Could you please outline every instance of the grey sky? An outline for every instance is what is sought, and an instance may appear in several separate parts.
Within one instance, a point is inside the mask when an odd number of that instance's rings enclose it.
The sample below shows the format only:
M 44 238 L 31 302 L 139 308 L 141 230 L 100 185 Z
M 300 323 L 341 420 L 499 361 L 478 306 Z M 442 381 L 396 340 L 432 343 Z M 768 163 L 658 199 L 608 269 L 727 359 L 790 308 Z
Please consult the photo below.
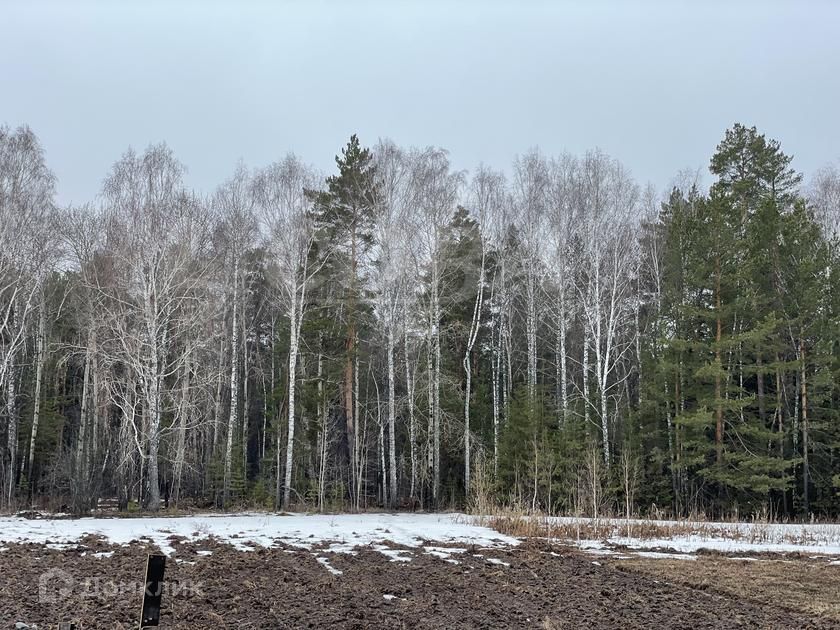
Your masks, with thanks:
M 840 2 L 594 2 L 583 3 L 492 2 L 248 3 L 56 3 L 0 2 L 0 124 L 29 124 L 40 138 L 59 180 L 59 202 L 85 202 L 96 196 L 107 170 L 129 145 L 139 148 L 164 139 L 189 169 L 188 184 L 207 193 L 231 173 L 239 157 L 252 167 L 267 164 L 291 150 L 323 170 L 332 170 L 332 158 L 353 131 L 368 145 L 387 135 L 401 145 L 440 145 L 450 150 L 455 167 L 471 169 L 481 161 L 507 170 L 514 156 L 537 144 L 546 154 L 600 147 L 626 164 L 641 183 L 650 181 L 662 189 L 682 167 L 704 167 L 725 129 L 736 121 L 756 125 L 795 156 L 794 166 L 807 174 L 840 156 Z

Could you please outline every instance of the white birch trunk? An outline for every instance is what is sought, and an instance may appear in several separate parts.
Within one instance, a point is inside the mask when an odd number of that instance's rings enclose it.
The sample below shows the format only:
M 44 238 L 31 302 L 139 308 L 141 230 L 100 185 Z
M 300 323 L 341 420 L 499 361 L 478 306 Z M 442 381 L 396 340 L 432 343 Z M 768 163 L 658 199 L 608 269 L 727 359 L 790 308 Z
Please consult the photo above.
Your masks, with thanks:
M 239 388 L 238 355 L 239 351 L 238 334 L 238 258 L 234 264 L 234 282 L 231 340 L 232 355 L 231 360 L 230 385 L 230 408 L 228 421 L 224 467 L 223 494 L 223 504 L 228 505 L 232 470 L 233 437 L 238 423 L 238 393 Z
M 249 374 L 250 372 L 250 355 L 248 347 L 247 334 L 247 330 L 243 330 L 243 372 L 242 376 L 243 388 L 243 406 L 241 427 L 242 443 L 242 451 L 243 477 L 247 475 L 247 459 L 249 432 L 249 421 L 250 399 L 251 394 Z
M 589 348 L 590 340 L 589 327 L 585 323 L 584 328 L 583 355 L 582 360 L 582 376 L 584 412 L 584 419 L 588 429 L 590 419 L 590 410 L 589 373 Z
M 158 511 L 160 503 L 160 496 L 158 470 L 158 461 L 160 438 L 161 400 L 160 401 L 161 387 L 160 370 L 158 353 L 157 340 L 153 338 L 150 366 L 150 374 L 147 378 L 147 385 L 149 409 L 149 431 L 148 468 L 147 476 L 149 489 L 148 502 L 147 508 L 151 511 Z
M 527 346 L 527 380 L 529 404 L 533 407 L 536 396 L 537 370 L 536 365 L 536 329 L 537 325 L 536 304 L 536 280 L 533 276 L 534 270 L 529 268 L 529 276 L 527 280 L 527 309 L 526 324 Z
M 16 377 L 14 364 L 16 351 L 13 346 L 9 353 L 9 366 L 7 374 L 6 386 L 6 413 L 8 425 L 7 426 L 7 447 L 9 454 L 9 460 L 7 473 L 8 477 L 7 484 L 6 500 L 7 505 L 11 505 L 14 490 L 15 482 L 18 419 L 17 412 L 17 402 Z
M 410 496 L 413 500 L 416 496 L 417 467 L 416 446 L 416 433 L 415 420 L 414 397 L 414 382 L 410 365 L 408 337 L 408 330 L 406 326 L 404 329 L 404 342 L 405 354 L 404 358 L 408 404 L 409 420 L 410 464 L 411 469 Z
M 174 464 L 173 497 L 173 502 L 176 507 L 180 497 L 183 469 L 186 458 L 186 434 L 188 422 L 189 404 L 190 374 L 191 370 L 190 357 L 191 350 L 188 343 L 185 349 L 184 366 L 181 385 L 180 400 L 178 415 L 178 425 L 175 460 Z
M 290 320 L 290 344 L 288 368 L 288 423 L 283 500 L 283 508 L 288 509 L 290 500 L 293 466 L 295 419 L 296 368 L 299 348 L 299 338 L 300 318 L 299 309 L 303 308 L 297 304 L 297 286 L 290 294 L 289 316 Z
M 80 423 L 76 446 L 76 480 L 78 484 L 82 484 L 87 475 L 86 456 L 86 436 L 89 408 L 91 370 L 91 353 L 95 344 L 94 337 L 94 329 L 91 321 L 88 337 L 83 372 L 83 380 L 82 395 L 80 411 Z
M 568 381 L 567 358 L 566 342 L 567 336 L 567 319 L 566 314 L 565 291 L 561 285 L 560 298 L 559 344 L 560 362 L 559 360 L 560 378 L 561 399 L 562 421 L 565 424 L 568 420 Z
M 391 325 L 388 330 L 387 351 L 388 377 L 389 398 L 388 399 L 388 426 L 389 460 L 390 468 L 389 475 L 390 491 L 388 495 L 389 504 L 392 509 L 396 507 L 397 501 L 397 491 L 395 429 L 396 420 L 395 395 L 395 380 L 394 351 L 395 341 L 394 337 L 393 326 Z
M 217 369 L 216 374 L 216 386 L 214 404 L 214 408 L 212 432 L 211 453 L 215 454 L 218 443 L 218 437 L 221 420 L 222 394 L 222 390 L 224 379 L 225 336 L 223 333 L 220 344 Z M 222 316 L 222 321 L 226 320 L 224 312 Z
M 435 263 L 435 288 L 433 293 L 434 333 L 434 350 L 435 354 L 434 361 L 433 391 L 434 405 L 434 426 L 433 499 L 437 507 L 440 479 L 440 388 L 441 366 L 440 323 L 440 308 L 438 291 L 437 268 Z
M 46 352 L 46 341 L 45 337 L 46 319 L 46 306 L 43 292 L 42 291 L 36 347 L 36 378 L 33 405 L 33 420 L 30 435 L 29 451 L 26 466 L 27 477 L 31 482 L 35 453 L 35 448 L 39 426 L 41 393 L 43 376 L 43 370 Z
M 493 428 L 494 478 L 498 473 L 499 443 L 500 415 L 500 396 L 499 387 L 501 356 L 501 346 L 500 331 L 496 333 L 499 337 L 494 346 L 491 358 L 492 401 L 493 417 Z
M 475 302 L 463 363 L 465 374 L 464 425 L 464 450 L 465 472 L 465 499 L 469 499 L 470 489 L 470 473 L 471 469 L 470 454 L 470 412 L 471 390 L 471 365 L 470 360 L 473 348 L 479 331 L 483 301 L 485 263 L 485 247 L 482 241 L 482 253 L 478 283 L 478 290 Z

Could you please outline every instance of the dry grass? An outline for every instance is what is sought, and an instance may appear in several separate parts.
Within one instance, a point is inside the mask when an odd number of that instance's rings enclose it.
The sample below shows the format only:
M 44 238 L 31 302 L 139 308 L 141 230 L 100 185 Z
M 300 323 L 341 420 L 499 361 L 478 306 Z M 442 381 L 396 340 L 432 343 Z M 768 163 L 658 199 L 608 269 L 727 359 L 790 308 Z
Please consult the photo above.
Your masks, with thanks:
M 646 540 L 691 536 L 703 538 L 736 540 L 754 544 L 820 544 L 830 540 L 836 544 L 840 542 L 840 528 L 831 525 L 809 524 L 785 524 L 782 528 L 776 524 L 758 521 L 744 523 L 730 522 L 714 522 L 691 519 L 671 521 L 648 519 L 622 519 L 612 518 L 592 519 L 580 517 L 553 517 L 518 509 L 498 508 L 490 513 L 470 517 L 475 523 L 492 528 L 501 533 L 517 537 L 538 537 L 568 540 L 600 540 L 623 537 Z
M 782 560 L 763 558 L 756 561 L 744 561 L 718 556 L 699 556 L 696 562 L 687 562 L 680 560 L 632 558 L 614 562 L 619 570 L 636 572 L 703 590 L 711 591 L 741 599 L 747 599 L 800 612 L 816 615 L 840 623 L 840 600 L 837 596 L 840 591 L 840 567 L 830 565 L 824 560 L 815 560 L 788 558 Z

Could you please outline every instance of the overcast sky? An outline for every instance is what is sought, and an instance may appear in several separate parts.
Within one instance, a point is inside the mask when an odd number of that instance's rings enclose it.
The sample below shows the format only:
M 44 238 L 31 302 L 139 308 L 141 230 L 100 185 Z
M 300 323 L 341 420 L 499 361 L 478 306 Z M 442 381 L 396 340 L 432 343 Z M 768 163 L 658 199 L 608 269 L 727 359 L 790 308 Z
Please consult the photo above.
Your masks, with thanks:
M 81 203 L 94 198 L 109 167 L 130 145 L 140 149 L 165 139 L 188 169 L 187 183 L 199 192 L 209 192 L 232 172 L 238 158 L 250 166 L 262 166 L 292 151 L 323 170 L 332 170 L 333 157 L 354 131 L 366 145 L 386 136 L 403 145 L 446 147 L 456 168 L 473 169 L 480 161 L 507 170 L 514 156 L 538 145 L 546 155 L 599 147 L 626 164 L 640 183 L 666 187 L 680 168 L 704 168 L 726 128 L 736 121 L 757 126 L 795 156 L 794 166 L 807 174 L 840 155 L 840 3 L 836 2 L 514 2 L 372 2 L 226 3 L 30 2 L 0 0 L 0 124 L 29 124 L 41 140 L 58 179 L 59 202 Z

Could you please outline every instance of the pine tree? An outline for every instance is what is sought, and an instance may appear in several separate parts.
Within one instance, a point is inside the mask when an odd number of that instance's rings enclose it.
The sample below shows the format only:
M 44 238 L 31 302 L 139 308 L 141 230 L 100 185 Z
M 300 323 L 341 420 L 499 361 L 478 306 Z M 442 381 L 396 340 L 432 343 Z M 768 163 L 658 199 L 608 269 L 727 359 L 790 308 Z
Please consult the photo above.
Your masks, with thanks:
M 373 224 L 377 199 L 375 171 L 370 150 L 362 147 L 354 133 L 340 155 L 335 158 L 339 173 L 326 179 L 326 191 L 313 191 L 309 193 L 315 204 L 318 224 L 321 230 L 325 251 L 329 253 L 330 261 L 324 268 L 324 275 L 335 284 L 337 293 L 336 318 L 342 321 L 344 349 L 341 399 L 345 422 L 348 458 L 351 470 L 352 493 L 355 498 L 354 506 L 358 508 L 360 488 L 358 483 L 359 443 L 358 394 L 357 390 L 360 327 L 367 312 L 364 271 L 365 257 L 373 242 Z

